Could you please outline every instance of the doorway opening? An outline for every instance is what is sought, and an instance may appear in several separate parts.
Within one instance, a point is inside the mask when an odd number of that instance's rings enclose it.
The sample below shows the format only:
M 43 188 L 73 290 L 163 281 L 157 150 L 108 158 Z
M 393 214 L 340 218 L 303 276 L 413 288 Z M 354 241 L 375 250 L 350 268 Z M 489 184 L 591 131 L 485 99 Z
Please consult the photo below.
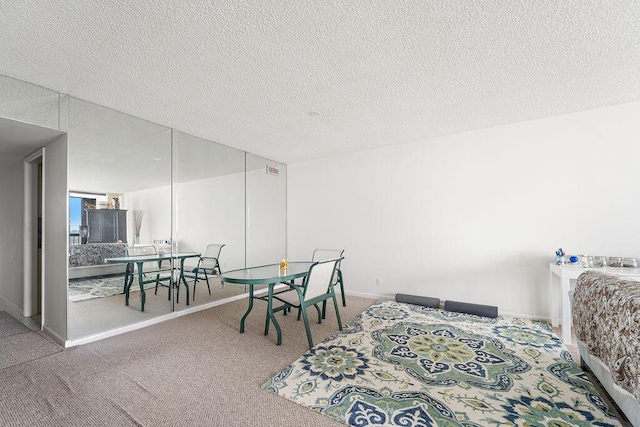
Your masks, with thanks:
M 40 324 L 42 329 L 44 314 L 44 307 L 43 303 L 44 297 L 42 276 L 43 272 L 43 219 L 43 165 L 44 147 L 25 158 L 24 164 L 24 186 L 25 190 L 24 209 L 24 264 L 23 268 L 24 286 L 24 293 L 23 316 L 31 318 Z

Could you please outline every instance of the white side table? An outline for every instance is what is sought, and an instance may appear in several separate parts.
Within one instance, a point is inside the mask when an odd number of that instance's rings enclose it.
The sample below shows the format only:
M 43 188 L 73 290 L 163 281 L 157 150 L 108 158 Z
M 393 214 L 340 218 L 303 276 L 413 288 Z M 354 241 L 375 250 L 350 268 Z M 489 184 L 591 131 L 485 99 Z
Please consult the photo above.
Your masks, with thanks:
M 575 280 L 584 272 L 588 270 L 595 270 L 615 275 L 619 275 L 632 280 L 640 280 L 640 268 L 611 267 L 585 268 L 579 265 L 565 264 L 558 265 L 554 263 L 550 263 L 550 284 L 552 299 L 552 326 L 557 327 L 559 324 L 558 313 L 560 313 L 560 321 L 562 334 L 561 338 L 564 343 L 570 345 L 571 343 L 571 311 L 569 295 L 571 280 Z M 560 298 L 558 298 L 558 286 L 560 289 Z

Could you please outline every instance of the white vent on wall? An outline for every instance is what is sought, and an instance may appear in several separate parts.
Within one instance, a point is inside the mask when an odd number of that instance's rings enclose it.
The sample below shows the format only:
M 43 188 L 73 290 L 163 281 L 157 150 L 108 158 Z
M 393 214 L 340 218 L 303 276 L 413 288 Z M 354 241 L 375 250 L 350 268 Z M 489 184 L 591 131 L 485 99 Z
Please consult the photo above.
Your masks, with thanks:
M 267 174 L 279 176 L 280 170 L 279 168 L 274 165 L 273 166 L 267 165 L 266 168 L 266 172 Z

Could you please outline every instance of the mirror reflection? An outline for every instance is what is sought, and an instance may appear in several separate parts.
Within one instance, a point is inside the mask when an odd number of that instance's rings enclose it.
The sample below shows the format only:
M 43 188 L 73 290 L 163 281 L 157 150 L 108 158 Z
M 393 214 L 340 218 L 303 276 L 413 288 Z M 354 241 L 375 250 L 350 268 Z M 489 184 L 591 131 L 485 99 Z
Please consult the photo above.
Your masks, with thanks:
M 145 283 L 145 304 L 142 312 L 142 295 L 137 283 L 131 285 L 129 306 L 125 305 L 123 294 L 126 285 L 137 273 L 137 265 L 131 266 L 124 262 L 105 263 L 105 259 L 126 257 L 133 247 L 171 239 L 171 132 L 168 128 L 71 97 L 69 107 L 69 168 L 68 172 L 69 200 L 69 240 L 68 339 L 74 339 L 87 336 L 168 313 L 172 310 L 167 287 L 160 286 L 156 294 L 155 283 Z
M 219 277 L 220 272 L 244 267 L 245 251 L 245 152 L 180 132 L 173 131 L 173 192 L 175 208 L 174 246 L 179 253 L 195 252 L 201 255 L 185 259 L 183 273 L 185 277 L 181 291 L 184 295 L 184 281 L 189 288 L 191 306 L 200 305 L 245 293 L 244 287 L 221 284 Z M 186 305 L 181 303 L 175 306 L 176 310 L 187 309 Z
M 180 310 L 206 305 L 246 293 L 244 286 L 220 283 L 219 272 L 252 266 L 275 263 L 286 257 L 286 166 L 214 142 L 199 138 L 74 98 L 69 101 L 69 256 L 68 339 L 77 339 Z

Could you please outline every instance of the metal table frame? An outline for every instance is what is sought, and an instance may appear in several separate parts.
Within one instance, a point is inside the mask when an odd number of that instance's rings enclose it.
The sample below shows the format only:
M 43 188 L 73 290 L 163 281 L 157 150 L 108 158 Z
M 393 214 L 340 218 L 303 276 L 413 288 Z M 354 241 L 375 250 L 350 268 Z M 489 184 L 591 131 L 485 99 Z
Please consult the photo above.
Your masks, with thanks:
M 146 262 L 152 262 L 156 261 L 160 264 L 164 260 L 180 260 L 180 275 L 178 281 L 178 292 L 176 295 L 176 302 L 179 302 L 179 290 L 180 282 L 184 283 L 186 290 L 186 305 L 189 305 L 189 288 L 184 275 L 184 261 L 188 258 L 200 257 L 200 253 L 189 252 L 179 253 L 160 255 L 152 255 L 130 256 L 106 258 L 104 262 L 111 263 L 127 263 L 124 282 L 125 305 L 129 306 L 129 292 L 134 279 L 133 268 L 133 263 L 137 264 L 138 270 L 138 282 L 141 294 L 141 311 L 144 311 L 144 307 L 146 299 L 146 294 L 144 288 L 144 284 L 151 283 L 155 283 L 157 279 L 149 280 L 144 280 L 143 264 Z M 170 280 L 171 284 L 174 285 L 172 273 Z
M 273 311 L 273 302 L 274 288 L 276 284 L 283 283 L 292 282 L 296 279 L 306 277 L 313 262 L 289 262 L 287 270 L 280 270 L 280 264 L 273 264 L 223 272 L 220 277 L 223 283 L 249 285 L 249 298 L 248 307 L 240 322 L 240 333 L 244 333 L 245 327 L 245 321 L 252 309 L 254 300 L 259 299 L 267 302 L 267 315 L 275 327 L 277 334 L 276 344 L 280 346 L 282 339 L 282 333 Z M 256 296 L 254 292 L 254 285 L 268 285 L 268 289 L 267 296 Z M 265 327 L 265 335 L 268 333 Z

